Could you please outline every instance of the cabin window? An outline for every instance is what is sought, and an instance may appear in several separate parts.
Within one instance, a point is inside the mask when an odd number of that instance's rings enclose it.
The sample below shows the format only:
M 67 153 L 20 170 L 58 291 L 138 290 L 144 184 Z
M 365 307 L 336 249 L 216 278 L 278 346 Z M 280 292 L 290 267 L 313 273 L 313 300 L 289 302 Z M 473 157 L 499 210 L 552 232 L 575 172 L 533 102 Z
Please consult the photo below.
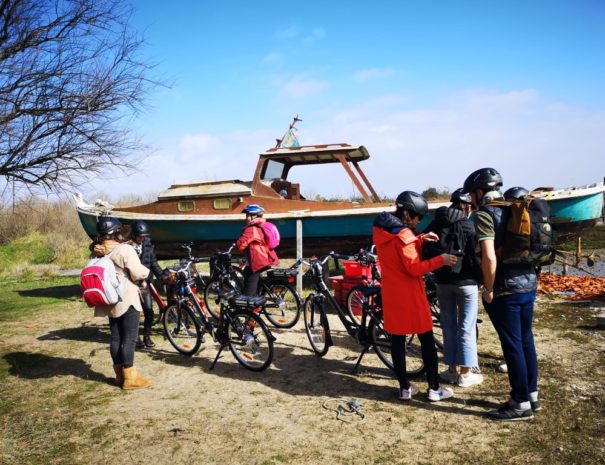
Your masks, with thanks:
M 227 209 L 231 209 L 231 199 L 227 198 L 225 199 L 216 199 L 213 201 L 213 205 L 214 209 L 220 210 Z
M 283 162 L 273 160 L 269 160 L 265 166 L 264 174 L 262 179 L 268 180 L 279 179 L 283 179 L 284 173 L 284 168 L 285 166 Z
M 191 200 L 184 200 L 182 201 L 178 201 L 177 206 L 177 210 L 180 212 L 190 212 L 195 210 L 195 202 Z

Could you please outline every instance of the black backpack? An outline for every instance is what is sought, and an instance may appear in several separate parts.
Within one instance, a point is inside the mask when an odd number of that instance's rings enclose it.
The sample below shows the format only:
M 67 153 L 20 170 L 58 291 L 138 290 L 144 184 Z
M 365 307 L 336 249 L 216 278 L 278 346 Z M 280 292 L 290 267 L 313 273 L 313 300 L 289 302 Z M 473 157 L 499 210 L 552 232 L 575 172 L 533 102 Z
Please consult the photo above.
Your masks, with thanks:
M 516 199 L 510 202 L 495 201 L 488 204 L 504 207 L 509 209 L 508 219 L 506 223 L 506 230 L 500 247 L 497 251 L 503 263 L 507 265 L 520 265 L 543 266 L 552 264 L 555 260 L 554 233 L 549 222 L 550 210 L 546 200 L 529 196 L 521 200 Z
M 465 250 L 468 237 L 463 231 L 462 221 L 457 221 L 435 231 L 440 237 L 439 241 L 432 243 L 425 243 L 423 246 L 423 258 L 431 258 L 446 253 L 457 256 L 459 259 L 454 267 L 444 267 L 443 271 L 448 270 L 453 274 L 459 274 L 462 268 L 463 262 L 462 258 Z

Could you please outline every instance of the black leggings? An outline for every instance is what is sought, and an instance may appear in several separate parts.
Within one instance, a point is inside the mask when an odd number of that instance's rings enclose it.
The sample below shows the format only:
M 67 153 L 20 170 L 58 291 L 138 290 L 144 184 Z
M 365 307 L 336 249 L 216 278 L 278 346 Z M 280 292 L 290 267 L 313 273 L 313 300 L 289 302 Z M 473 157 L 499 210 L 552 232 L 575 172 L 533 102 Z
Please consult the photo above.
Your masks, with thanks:
M 255 296 L 259 295 L 259 283 L 261 276 L 263 272 L 270 268 L 269 266 L 263 268 L 253 273 L 249 266 L 246 266 L 243 271 L 244 277 L 245 279 L 243 293 L 244 295 Z
M 438 362 L 437 353 L 434 341 L 433 330 L 417 335 L 421 345 L 421 349 L 422 357 L 425 368 L 427 381 L 430 389 L 436 390 L 439 388 L 438 369 Z M 406 335 L 391 335 L 391 354 L 394 366 L 394 370 L 401 389 L 407 389 L 411 386 L 406 375 L 405 346 Z
M 153 323 L 154 314 L 153 309 L 153 305 L 151 293 L 147 287 L 141 291 L 141 301 L 144 317 L 144 336 L 150 336 Z
M 139 312 L 131 305 L 127 312 L 117 318 L 109 317 L 109 323 L 111 335 L 110 344 L 110 353 L 114 364 L 122 365 L 126 368 L 132 367 L 134 363 L 134 358 L 135 346 L 138 334 L 139 316 Z

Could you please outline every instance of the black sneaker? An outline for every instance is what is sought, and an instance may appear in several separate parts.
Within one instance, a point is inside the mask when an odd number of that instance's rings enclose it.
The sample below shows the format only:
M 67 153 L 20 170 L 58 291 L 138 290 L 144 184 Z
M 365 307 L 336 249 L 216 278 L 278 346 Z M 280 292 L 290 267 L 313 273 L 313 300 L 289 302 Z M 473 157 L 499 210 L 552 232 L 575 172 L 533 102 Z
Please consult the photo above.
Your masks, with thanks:
M 144 336 L 143 340 L 144 344 L 145 347 L 150 348 L 155 346 L 155 343 L 151 340 L 150 336 Z
M 520 421 L 529 420 L 533 418 L 533 412 L 531 408 L 524 410 L 515 408 L 507 402 L 496 410 L 491 411 L 487 413 L 488 417 L 493 420 L 498 421 Z
M 145 348 L 145 345 L 142 339 L 139 337 L 137 340 L 135 347 L 138 349 Z
M 537 412 L 541 410 L 542 408 L 539 400 L 535 400 L 537 401 L 530 401 L 531 409 L 533 412 Z

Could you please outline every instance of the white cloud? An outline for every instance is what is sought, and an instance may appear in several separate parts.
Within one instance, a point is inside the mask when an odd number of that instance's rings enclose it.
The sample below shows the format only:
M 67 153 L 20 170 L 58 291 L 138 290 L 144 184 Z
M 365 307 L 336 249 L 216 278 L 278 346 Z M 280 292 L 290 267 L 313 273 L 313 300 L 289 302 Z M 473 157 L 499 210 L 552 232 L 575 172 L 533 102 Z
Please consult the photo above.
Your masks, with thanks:
M 276 85 L 280 93 L 287 97 L 300 98 L 310 97 L 320 94 L 328 85 L 328 82 L 309 78 L 304 75 L 292 75 L 294 76 L 281 77 L 276 80 Z
M 276 52 L 271 52 L 269 53 L 263 57 L 263 62 L 267 64 L 272 64 L 279 63 L 283 60 L 283 56 L 280 53 Z
M 354 79 L 362 82 L 374 79 L 378 79 L 390 76 L 395 72 L 389 68 L 369 68 L 367 69 L 363 69 L 359 70 L 354 73 Z
M 284 29 L 285 28 L 278 29 L 275 34 L 278 39 L 291 39 L 296 37 L 300 35 L 301 31 L 299 27 L 295 25 L 292 25 L 288 27 Z
M 304 37 L 301 42 L 308 45 L 313 44 L 318 41 L 324 39 L 326 35 L 326 33 L 325 29 L 321 28 L 316 28 L 312 30 L 310 34 Z

